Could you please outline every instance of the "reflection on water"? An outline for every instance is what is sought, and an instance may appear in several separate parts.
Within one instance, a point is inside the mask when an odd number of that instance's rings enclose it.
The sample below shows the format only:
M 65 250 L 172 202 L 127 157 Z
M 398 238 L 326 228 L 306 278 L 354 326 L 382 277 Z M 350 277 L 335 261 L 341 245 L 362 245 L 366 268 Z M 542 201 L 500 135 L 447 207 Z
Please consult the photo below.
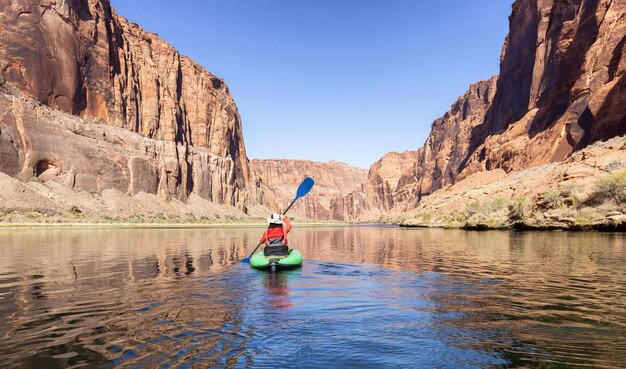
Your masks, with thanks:
M 289 297 L 288 279 L 293 276 L 293 272 L 285 272 L 283 273 L 262 273 L 263 283 L 267 292 L 267 300 L 269 305 L 274 308 L 288 308 L 293 306 Z
M 181 368 L 192 367 L 439 367 L 443 368 L 504 367 L 620 367 L 626 360 L 626 316 L 625 235 L 617 234 L 549 232 L 469 232 L 453 230 L 411 230 L 377 227 L 294 228 L 291 245 L 302 250 L 306 260 L 302 269 L 276 274 L 256 271 L 239 262 L 255 244 L 262 230 L 257 228 L 201 229 L 88 229 L 0 230 L 0 368 L 137 367 Z

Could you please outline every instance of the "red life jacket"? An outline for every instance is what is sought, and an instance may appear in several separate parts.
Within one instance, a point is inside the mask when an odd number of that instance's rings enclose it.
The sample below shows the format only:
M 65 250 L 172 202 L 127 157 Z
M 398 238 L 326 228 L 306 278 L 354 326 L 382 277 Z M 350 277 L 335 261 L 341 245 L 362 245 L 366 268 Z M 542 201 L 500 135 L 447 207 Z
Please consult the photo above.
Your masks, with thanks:
M 268 228 L 265 234 L 266 236 L 266 245 L 287 245 L 288 242 L 285 236 L 283 226 L 278 227 Z

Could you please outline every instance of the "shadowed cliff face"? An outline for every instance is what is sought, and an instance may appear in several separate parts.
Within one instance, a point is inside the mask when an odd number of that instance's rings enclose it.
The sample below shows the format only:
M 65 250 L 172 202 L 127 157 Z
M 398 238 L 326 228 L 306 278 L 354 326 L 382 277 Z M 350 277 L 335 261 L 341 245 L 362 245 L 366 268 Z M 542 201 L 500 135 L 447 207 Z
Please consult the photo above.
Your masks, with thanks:
M 503 47 L 499 76 L 476 83 L 440 118 L 435 121 L 424 146 L 418 150 L 416 159 L 408 170 L 404 170 L 396 189 L 372 191 L 371 179 L 376 177 L 377 167 L 370 168 L 369 182 L 349 196 L 337 199 L 335 206 L 350 219 L 371 218 L 372 207 L 384 213 L 392 203 L 393 210 L 414 209 L 425 196 L 479 172 L 499 169 L 510 172 L 566 159 L 575 151 L 595 142 L 626 134 L 626 2 L 606 0 L 576 0 L 568 1 L 534 0 L 517 0 L 512 7 L 509 33 Z
M 25 94 L 48 106 L 107 125 L 121 128 L 160 142 L 158 152 L 151 156 L 124 153 L 116 160 L 119 170 L 111 171 L 91 164 L 86 152 L 64 148 L 54 145 L 71 146 L 72 137 L 66 137 L 64 142 L 55 142 L 40 135 L 46 135 L 46 120 L 32 121 L 29 112 L 21 112 L 23 105 L 18 98 L 11 103 L 12 111 L 2 118 L 3 127 L 0 137 L 0 171 L 26 179 L 53 165 L 64 182 L 78 189 L 101 190 L 108 187 L 110 182 L 101 178 L 116 177 L 115 186 L 132 194 L 141 191 L 184 199 L 193 191 L 210 200 L 243 208 L 247 202 L 257 201 L 259 195 L 245 189 L 258 179 L 251 178 L 242 137 L 241 120 L 235 104 L 223 80 L 214 76 L 155 35 L 116 15 L 107 0 L 64 1 L 44 0 L 0 0 L 0 69 L 2 78 L 19 90 L 15 94 Z M 71 174 L 77 178 L 83 176 L 87 181 L 68 181 L 64 178 Z
M 599 140 L 604 140 L 626 133 L 624 75 L 626 68 L 626 55 L 623 47 L 626 34 L 626 4 L 622 1 L 599 0 L 555 1 L 539 1 L 519 0 L 514 3 L 510 23 L 510 32 L 504 45 L 499 78 L 494 98 L 485 115 L 484 124 L 475 127 L 471 133 L 470 155 L 464 164 L 459 178 L 464 178 L 477 171 L 501 168 L 508 172 L 567 158 L 572 152 Z
M 404 171 L 394 195 L 396 205 L 404 207 L 414 207 L 422 198 L 439 189 L 455 182 L 470 151 L 470 144 L 472 136 L 472 130 L 483 124 L 486 111 L 492 102 L 496 91 L 497 76 L 490 79 L 472 84 L 467 92 L 452 105 L 450 110 L 432 124 L 431 131 L 423 147 L 419 150 L 416 161 L 409 171 Z

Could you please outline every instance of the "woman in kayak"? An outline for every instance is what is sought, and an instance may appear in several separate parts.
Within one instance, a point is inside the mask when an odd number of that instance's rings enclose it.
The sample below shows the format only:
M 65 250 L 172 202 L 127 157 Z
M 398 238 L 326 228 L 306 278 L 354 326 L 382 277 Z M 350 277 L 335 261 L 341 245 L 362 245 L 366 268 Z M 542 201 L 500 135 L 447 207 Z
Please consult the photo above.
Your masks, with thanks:
M 259 243 L 265 243 L 264 256 L 278 255 L 285 255 L 289 254 L 288 242 L 286 236 L 292 228 L 289 218 L 279 214 L 271 214 L 267 220 L 269 224 L 268 228 L 264 233 Z

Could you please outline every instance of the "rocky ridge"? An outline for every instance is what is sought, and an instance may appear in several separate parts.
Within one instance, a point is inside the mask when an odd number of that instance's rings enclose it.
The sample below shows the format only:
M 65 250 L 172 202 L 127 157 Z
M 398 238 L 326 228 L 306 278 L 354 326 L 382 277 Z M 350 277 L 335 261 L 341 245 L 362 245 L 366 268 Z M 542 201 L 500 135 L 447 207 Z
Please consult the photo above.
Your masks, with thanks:
M 413 167 L 420 152 L 406 151 L 401 153 L 393 152 L 388 153 L 371 166 L 367 176 L 367 180 L 358 185 L 346 195 L 333 196 L 330 207 L 330 219 L 343 221 L 362 220 L 377 220 L 394 207 L 395 203 L 395 192 L 404 172 Z
M 394 198 L 398 207 L 405 208 L 415 207 L 422 198 L 442 188 L 455 182 L 463 167 L 465 159 L 470 152 L 470 142 L 472 129 L 483 123 L 486 112 L 493 100 L 496 90 L 497 76 L 490 79 L 472 84 L 467 92 L 454 103 L 449 111 L 433 122 L 430 133 L 423 147 L 419 149 L 417 159 L 409 170 L 404 171 L 394 194 Z

